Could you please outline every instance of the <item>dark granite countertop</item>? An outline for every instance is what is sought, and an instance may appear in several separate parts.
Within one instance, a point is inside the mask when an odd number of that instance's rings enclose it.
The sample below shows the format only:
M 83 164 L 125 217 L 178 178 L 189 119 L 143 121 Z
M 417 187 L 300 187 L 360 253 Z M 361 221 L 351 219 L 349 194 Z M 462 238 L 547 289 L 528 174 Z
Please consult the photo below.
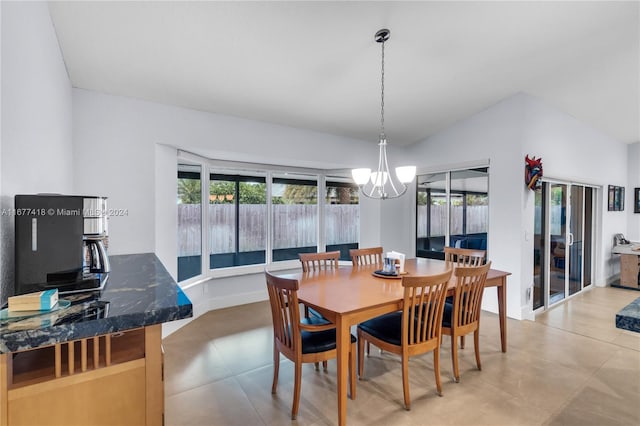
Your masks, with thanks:
M 638 298 L 625 307 L 616 314 L 616 327 L 622 329 L 628 330 L 640 333 L 640 298 Z
M 169 274 L 154 253 L 110 256 L 111 269 L 105 287 L 100 291 L 81 293 L 70 295 L 61 295 L 61 299 L 71 300 L 71 306 L 58 311 L 21 320 L 0 323 L 0 353 L 11 353 L 78 339 L 122 331 L 191 317 L 193 312 L 191 302 Z

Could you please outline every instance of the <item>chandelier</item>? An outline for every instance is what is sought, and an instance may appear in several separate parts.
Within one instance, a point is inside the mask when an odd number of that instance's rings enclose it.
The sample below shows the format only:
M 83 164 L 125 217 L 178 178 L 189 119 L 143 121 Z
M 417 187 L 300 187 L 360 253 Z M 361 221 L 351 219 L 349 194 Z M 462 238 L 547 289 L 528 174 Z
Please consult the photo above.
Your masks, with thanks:
M 379 136 L 379 158 L 377 170 L 372 172 L 371 168 L 361 168 L 352 170 L 352 175 L 355 182 L 359 187 L 363 195 L 369 198 L 378 199 L 386 199 L 399 197 L 405 193 L 410 182 L 414 179 L 416 172 L 416 166 L 404 166 L 395 168 L 396 174 L 395 178 L 390 172 L 388 164 L 386 148 L 387 146 L 387 141 L 384 129 L 384 49 L 385 43 L 390 37 L 390 30 L 386 29 L 381 29 L 375 33 L 375 41 L 381 44 L 382 57 L 381 66 L 381 130 Z

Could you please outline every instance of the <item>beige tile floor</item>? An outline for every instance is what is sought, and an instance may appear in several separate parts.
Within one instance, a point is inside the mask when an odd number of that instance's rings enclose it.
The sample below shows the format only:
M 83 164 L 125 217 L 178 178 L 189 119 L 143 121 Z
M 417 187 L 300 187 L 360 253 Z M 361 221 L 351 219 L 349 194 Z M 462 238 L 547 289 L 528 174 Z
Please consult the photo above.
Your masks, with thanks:
M 436 395 L 431 353 L 410 360 L 411 411 L 403 409 L 400 363 L 398 357 L 375 350 L 365 360 L 365 379 L 357 382 L 357 399 L 348 403 L 348 425 L 640 425 L 640 334 L 615 329 L 615 313 L 640 295 L 635 291 L 611 288 L 594 288 L 538 316 L 535 322 L 508 320 L 508 353 L 500 353 L 498 319 L 496 315 L 483 312 L 481 330 L 481 354 L 483 371 L 476 370 L 472 345 L 460 351 L 461 383 L 453 383 L 450 356 L 450 341 L 445 339 L 442 350 L 443 398 Z M 296 422 L 290 420 L 293 385 L 293 367 L 288 360 L 281 362 L 279 385 L 277 395 L 271 395 L 272 365 L 272 330 L 268 302 L 262 302 L 207 313 L 165 339 L 165 412 L 167 425 L 331 425 L 336 423 L 335 361 L 330 362 L 328 373 L 314 370 L 313 365 L 304 365 L 300 410 Z

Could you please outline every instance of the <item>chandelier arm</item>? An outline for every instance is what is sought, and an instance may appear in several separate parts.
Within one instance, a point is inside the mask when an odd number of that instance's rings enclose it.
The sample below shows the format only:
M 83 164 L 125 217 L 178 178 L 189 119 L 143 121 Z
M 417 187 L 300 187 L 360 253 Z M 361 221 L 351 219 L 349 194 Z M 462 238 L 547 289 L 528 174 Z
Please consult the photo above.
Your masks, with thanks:
M 384 166 L 387 171 L 388 175 L 388 181 L 395 195 L 394 197 L 396 197 L 400 195 L 399 191 L 397 189 L 394 184 L 394 180 L 391 174 L 388 164 L 386 152 L 386 148 L 385 146 L 384 159 Z M 402 184 L 401 181 L 400 184 Z
M 374 191 L 376 190 L 376 186 L 374 185 L 371 186 L 371 190 L 368 195 L 364 190 L 364 186 L 363 189 L 363 193 L 369 198 L 375 199 L 376 197 L 373 196 Z
M 381 134 L 381 139 L 379 145 L 379 160 L 378 164 L 377 173 L 374 182 L 373 180 L 374 189 L 375 187 L 382 198 L 384 195 L 384 188 L 385 184 L 384 179 L 384 174 L 385 170 L 384 169 L 383 156 L 386 155 L 385 144 L 386 143 Z

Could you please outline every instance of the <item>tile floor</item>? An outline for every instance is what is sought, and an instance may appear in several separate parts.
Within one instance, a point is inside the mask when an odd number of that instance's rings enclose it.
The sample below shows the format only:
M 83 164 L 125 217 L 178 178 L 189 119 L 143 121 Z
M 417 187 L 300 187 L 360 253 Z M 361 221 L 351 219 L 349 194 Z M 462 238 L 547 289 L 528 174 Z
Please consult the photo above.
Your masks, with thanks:
M 535 322 L 508 320 L 508 353 L 500 353 L 498 317 L 483 312 L 480 343 L 483 371 L 476 370 L 472 343 L 460 351 L 461 381 L 456 384 L 452 378 L 449 340 L 445 338 L 442 350 L 441 372 L 443 383 L 443 398 L 436 394 L 432 366 L 432 353 L 410 360 L 411 411 L 404 410 L 399 358 L 372 349 L 371 356 L 365 359 L 365 378 L 357 383 L 357 399 L 348 403 L 348 425 L 640 425 L 640 334 L 615 329 L 615 313 L 640 295 L 635 291 L 612 288 L 594 288 L 537 317 Z M 272 329 L 268 301 L 208 312 L 169 336 L 163 341 L 165 352 L 165 413 L 167 425 L 331 425 L 336 423 L 335 361 L 329 362 L 329 372 L 315 371 L 313 365 L 304 365 L 300 409 L 296 422 L 290 420 L 293 386 L 293 367 L 287 359 L 281 363 L 278 391 L 275 396 L 270 393 L 272 374 Z

